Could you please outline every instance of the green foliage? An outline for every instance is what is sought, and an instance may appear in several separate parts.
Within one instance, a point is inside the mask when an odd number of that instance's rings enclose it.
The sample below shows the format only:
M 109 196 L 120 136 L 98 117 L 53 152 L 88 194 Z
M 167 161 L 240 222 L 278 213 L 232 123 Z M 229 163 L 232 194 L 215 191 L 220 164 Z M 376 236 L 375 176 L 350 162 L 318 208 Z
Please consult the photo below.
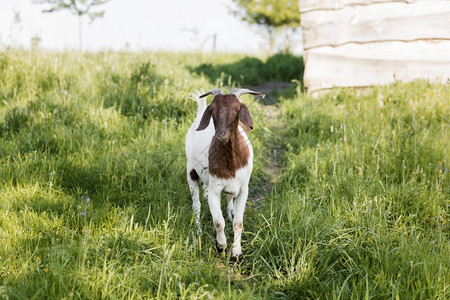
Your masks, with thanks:
M 448 298 L 447 282 L 439 288 L 437 282 L 446 282 L 445 270 L 450 266 L 444 257 L 449 254 L 448 239 L 448 202 L 450 191 L 447 150 L 449 146 L 448 124 L 450 115 L 447 101 L 450 91 L 447 85 L 430 85 L 424 81 L 406 84 L 399 83 L 386 87 L 375 87 L 360 93 L 354 90 L 335 90 L 316 99 L 301 95 L 297 101 L 286 100 L 280 105 L 283 124 L 288 124 L 283 130 L 287 150 L 283 176 L 277 192 L 271 196 L 270 214 L 255 227 L 264 228 L 258 232 L 258 254 L 267 259 L 262 264 L 271 268 L 284 293 L 291 298 L 322 298 L 324 289 L 337 298 L 389 297 L 410 298 Z
M 50 6 L 43 12 L 52 12 L 62 10 L 67 10 L 73 14 L 78 16 L 82 16 L 87 15 L 92 21 L 99 17 L 103 17 L 105 11 L 93 12 L 90 10 L 94 7 L 104 4 L 111 0 L 40 0 L 37 2 L 43 4 L 47 4 Z
M 196 104 L 186 98 L 193 89 L 218 87 L 228 90 L 241 80 L 238 69 L 244 74 L 254 65 L 271 69 L 271 78 L 290 78 L 290 56 L 277 55 L 262 62 L 257 58 L 249 58 L 239 66 L 240 55 L 220 55 L 153 53 L 136 54 L 107 52 L 95 54 L 8 51 L 0 53 L 0 245 L 0 297 L 13 299 L 184 298 L 252 299 L 256 298 L 325 299 L 395 298 L 449 299 L 448 275 L 450 250 L 448 229 L 450 188 L 448 155 L 449 143 L 449 86 L 419 82 L 370 88 L 361 92 L 350 89 L 333 90 L 316 98 L 301 93 L 301 86 L 297 86 L 297 94 L 283 94 L 277 106 L 263 105 L 248 95 L 244 98 L 251 111 L 255 127 L 250 137 L 256 155 L 244 225 L 244 262 L 239 265 L 228 265 L 227 258 L 216 254 L 214 244 L 215 233 L 205 199 L 202 208 L 203 235 L 198 237 L 194 225 L 189 190 L 185 180 L 184 136 L 195 116 Z M 216 77 L 200 72 L 189 73 L 189 68 L 207 63 L 217 66 L 233 66 L 234 73 Z M 227 221 L 227 236 L 232 240 L 231 224 Z
M 165 101 L 162 103 L 155 103 L 151 100 L 158 94 L 162 81 L 156 73 L 155 66 L 150 64 L 150 62 L 146 62 L 136 67 L 134 71 L 128 76 L 123 76 L 113 73 L 109 74 L 102 93 L 105 97 L 105 107 L 111 107 L 113 106 L 119 109 L 122 114 L 126 116 L 140 115 L 145 118 L 147 118 L 153 106 L 162 106 L 156 104 L 170 103 L 169 101 Z M 163 111 L 164 115 L 158 114 L 156 117 L 163 119 L 167 113 L 167 111 Z
M 285 43 L 290 39 L 288 37 L 289 33 L 295 32 L 300 25 L 300 15 L 298 5 L 298 1 L 294 0 L 233 0 L 239 7 L 234 13 L 239 16 L 245 21 L 249 23 L 258 25 L 266 30 L 267 34 L 269 50 L 272 55 L 275 51 L 275 36 L 284 31 L 286 35 L 284 39 L 283 51 L 289 51 L 290 47 L 289 43 Z
M 300 15 L 298 5 L 298 1 L 292 0 L 262 0 L 258 1 L 252 0 L 233 0 L 241 9 L 240 13 L 243 20 L 248 22 L 251 24 L 256 24 L 264 26 L 270 31 L 282 27 L 290 27 L 295 28 L 300 25 Z
M 284 81 L 288 82 L 294 80 L 301 82 L 303 81 L 304 64 L 302 56 L 295 56 L 288 53 L 279 53 L 272 56 L 267 59 L 266 64 L 268 68 L 267 81 Z
M 303 58 L 299 56 L 295 56 L 287 53 L 279 53 L 268 58 L 265 63 L 260 59 L 253 57 L 246 57 L 233 63 L 221 64 L 217 65 L 212 63 L 205 63 L 190 69 L 195 73 L 204 75 L 208 77 L 211 83 L 214 83 L 218 80 L 229 80 L 238 85 L 256 85 L 271 81 L 278 82 L 282 81 L 287 82 L 294 80 L 302 81 L 303 75 Z

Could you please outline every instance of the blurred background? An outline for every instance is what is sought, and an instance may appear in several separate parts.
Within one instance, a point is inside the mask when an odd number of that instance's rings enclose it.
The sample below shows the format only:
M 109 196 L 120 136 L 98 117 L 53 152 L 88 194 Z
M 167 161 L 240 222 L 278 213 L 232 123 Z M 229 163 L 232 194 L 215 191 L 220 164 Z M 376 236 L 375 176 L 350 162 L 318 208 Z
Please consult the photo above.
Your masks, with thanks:
M 450 167 L 450 0 L 109 0 L 0 0 L 0 299 L 450 299 L 449 271 Z M 215 254 L 215 231 L 206 199 L 202 199 L 202 237 L 198 237 L 186 175 L 185 136 L 196 115 L 197 105 L 188 98 L 194 90 L 219 88 L 226 93 L 238 86 L 266 93 L 266 98 L 243 96 L 255 125 L 249 136 L 255 153 L 245 217 L 242 264 L 229 265 L 229 258 Z M 228 222 L 226 232 L 231 247 L 232 225 Z
M 210 1 L 204 0 L 194 0 L 190 1 L 178 0 L 161 1 L 153 0 L 72 1 L 68 0 L 21 0 L 13 1 L 1 0 L 0 5 L 0 47 L 38 48 L 56 50 L 81 49 L 85 51 L 123 50 L 130 51 L 162 50 L 177 51 L 233 52 L 259 54 L 266 54 L 288 49 L 297 54 L 302 53 L 301 34 L 299 27 L 298 1 L 266 1 L 259 8 L 254 6 L 255 1 L 221 0 Z M 279 20 L 293 18 L 282 11 L 290 11 L 294 16 L 295 22 Z

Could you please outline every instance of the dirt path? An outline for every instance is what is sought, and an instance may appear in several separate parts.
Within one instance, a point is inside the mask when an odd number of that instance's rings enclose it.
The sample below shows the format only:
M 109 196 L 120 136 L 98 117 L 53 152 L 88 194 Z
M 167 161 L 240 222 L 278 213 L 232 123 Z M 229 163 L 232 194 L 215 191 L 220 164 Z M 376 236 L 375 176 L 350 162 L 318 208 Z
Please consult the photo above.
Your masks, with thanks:
M 255 188 L 253 195 L 250 194 L 249 201 L 258 207 L 264 199 L 265 195 L 278 183 L 280 178 L 282 165 L 282 159 L 285 149 L 280 140 L 276 138 L 271 138 L 270 144 L 266 144 L 270 149 L 270 155 L 265 166 L 264 171 L 267 179 L 261 184 Z M 281 94 L 286 90 L 296 85 L 295 84 L 286 82 L 270 82 L 262 85 L 249 87 L 253 90 L 262 92 L 266 94 L 266 96 L 262 102 L 264 113 L 265 126 L 272 131 L 272 135 L 276 135 L 283 131 L 285 127 L 285 125 L 279 122 L 279 111 L 276 104 L 280 101 L 277 95 Z

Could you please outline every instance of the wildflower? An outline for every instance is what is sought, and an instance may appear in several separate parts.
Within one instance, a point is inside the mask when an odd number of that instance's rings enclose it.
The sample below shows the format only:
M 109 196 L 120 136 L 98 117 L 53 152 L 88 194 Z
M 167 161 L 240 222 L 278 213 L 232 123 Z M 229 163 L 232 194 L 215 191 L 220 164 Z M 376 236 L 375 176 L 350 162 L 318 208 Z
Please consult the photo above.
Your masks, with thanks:
M 181 285 L 184 286 L 185 284 L 185 282 L 181 282 Z
M 81 214 L 83 216 L 85 216 L 85 211 L 82 211 Z
M 438 217 L 438 221 L 440 222 L 441 226 L 444 226 L 445 225 L 445 221 L 443 217 L 440 215 Z
M 367 240 L 368 240 L 369 243 L 371 240 L 370 236 Z
M 39 232 L 38 235 L 40 238 L 42 236 L 42 232 Z
M 36 258 L 37 261 L 40 261 L 41 258 L 38 256 Z
M 86 202 L 89 203 L 90 202 L 90 198 L 88 197 L 87 196 Z
M 48 272 L 48 268 L 45 268 L 44 271 L 46 274 Z
M 445 172 L 449 172 L 448 167 L 447 169 L 446 167 Z
M 401 276 L 401 272 L 400 271 L 397 275 L 397 277 L 400 277 Z

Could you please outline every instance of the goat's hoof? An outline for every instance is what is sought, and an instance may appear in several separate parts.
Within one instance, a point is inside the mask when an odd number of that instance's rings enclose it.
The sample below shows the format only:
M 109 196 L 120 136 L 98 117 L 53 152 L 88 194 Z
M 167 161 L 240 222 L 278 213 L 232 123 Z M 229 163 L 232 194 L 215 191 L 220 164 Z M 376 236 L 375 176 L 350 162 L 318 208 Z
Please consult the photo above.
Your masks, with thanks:
M 230 261 L 230 263 L 234 264 L 238 263 L 241 263 L 243 260 L 243 256 L 244 255 L 240 254 L 236 256 L 231 256 Z
M 226 246 L 224 248 L 220 248 L 218 243 L 217 242 L 216 240 L 216 245 L 215 243 L 217 251 L 219 254 L 224 253 L 226 253 L 228 250 Z

